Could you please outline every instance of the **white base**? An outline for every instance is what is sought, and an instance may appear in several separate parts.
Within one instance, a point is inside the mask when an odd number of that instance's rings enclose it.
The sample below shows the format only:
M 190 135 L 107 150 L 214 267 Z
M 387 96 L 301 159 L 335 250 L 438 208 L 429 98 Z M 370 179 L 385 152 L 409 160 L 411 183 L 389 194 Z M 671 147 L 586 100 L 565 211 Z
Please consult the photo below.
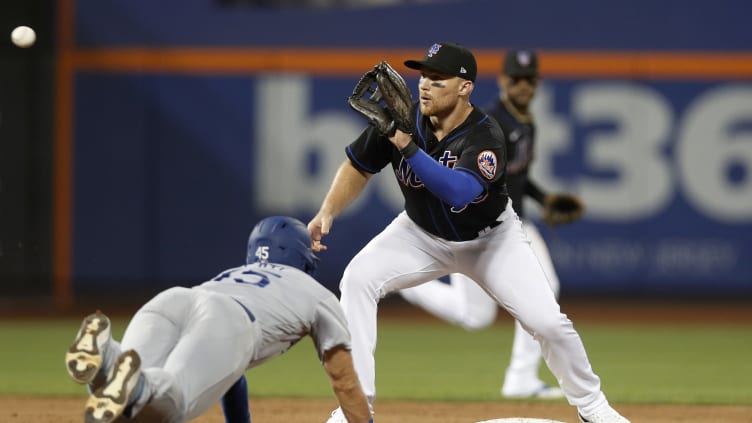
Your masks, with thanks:
M 565 423 L 563 422 L 554 420 L 534 418 L 529 418 L 516 417 L 512 418 L 506 418 L 489 420 L 478 422 L 476 423 Z

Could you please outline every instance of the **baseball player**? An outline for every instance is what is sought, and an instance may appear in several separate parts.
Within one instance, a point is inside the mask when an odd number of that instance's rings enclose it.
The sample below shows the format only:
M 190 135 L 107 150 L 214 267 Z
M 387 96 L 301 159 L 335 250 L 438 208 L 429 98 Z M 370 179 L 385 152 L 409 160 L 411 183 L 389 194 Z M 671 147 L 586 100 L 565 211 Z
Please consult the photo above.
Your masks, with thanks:
M 547 194 L 527 175 L 534 155 L 535 125 L 529 107 L 539 83 L 538 58 L 536 52 L 529 50 L 510 50 L 504 57 L 501 72 L 497 79 L 500 96 L 485 108 L 486 112 L 498 122 L 505 136 L 507 157 L 507 187 L 514 210 L 521 219 L 534 253 L 542 265 L 551 288 L 558 299 L 559 283 L 548 249 L 535 224 L 524 217 L 523 198 L 526 194 L 542 205 L 550 207 L 555 197 L 563 194 Z M 399 292 L 408 301 L 451 323 L 473 330 L 484 328 L 495 321 L 498 305 L 479 286 L 461 274 L 451 274 L 449 284 L 436 280 Z M 502 396 L 509 398 L 532 398 L 553 399 L 563 397 L 563 392 L 559 387 L 549 386 L 538 377 L 538 370 L 542 357 L 539 343 L 515 321 L 515 332 L 510 363 L 507 368 L 501 392 Z M 576 220 L 582 214 L 582 207 L 574 207 L 568 215 L 568 221 Z
M 202 414 L 214 404 L 234 385 L 238 392 L 246 392 L 244 372 L 285 352 L 306 335 L 310 335 L 342 409 L 349 422 L 370 422 L 369 406 L 357 380 L 350 352 L 350 337 L 344 315 L 336 297 L 312 277 L 319 259 L 312 253 L 310 236 L 304 224 L 294 218 L 275 216 L 260 221 L 249 235 L 246 265 L 224 271 L 213 279 L 192 288 L 176 287 L 163 291 L 138 310 L 128 325 L 121 342 L 111 339 L 109 319 L 99 311 L 85 318 L 75 339 L 65 356 L 67 370 L 74 381 L 88 385 L 91 394 L 85 406 L 85 422 L 90 423 L 110 423 L 122 415 L 131 418 L 138 416 L 140 421 L 184 422 Z M 250 422 L 246 396 L 232 398 L 238 402 L 224 409 L 230 423 Z
M 570 403 L 576 407 L 583 423 L 622 423 L 629 422 L 610 406 L 602 390 L 599 377 L 593 372 L 582 342 L 571 321 L 561 311 L 544 273 L 528 242 L 520 221 L 510 203 L 505 185 L 506 152 L 503 134 L 496 121 L 471 104 L 470 99 L 477 73 L 476 59 L 469 50 L 455 43 L 437 43 L 431 46 L 422 60 L 407 60 L 404 65 L 420 72 L 418 101 L 411 110 L 413 134 L 387 126 L 388 132 L 382 132 L 383 125 L 371 125 L 345 149 L 347 158 L 340 166 L 318 212 L 308 224 L 315 252 L 326 249 L 321 239 L 330 231 L 334 219 L 362 193 L 371 176 L 391 163 L 405 200 L 405 209 L 354 257 L 345 269 L 340 285 L 341 302 L 350 327 L 354 365 L 364 391 L 372 406 L 375 399 L 375 360 L 377 309 L 379 300 L 390 293 L 426 282 L 451 273 L 463 273 L 476 282 L 540 342 L 547 365 L 558 380 Z M 339 421 L 337 409 L 329 421 Z M 384 89 L 380 95 L 390 95 L 391 89 Z M 387 103 L 398 104 L 392 98 Z

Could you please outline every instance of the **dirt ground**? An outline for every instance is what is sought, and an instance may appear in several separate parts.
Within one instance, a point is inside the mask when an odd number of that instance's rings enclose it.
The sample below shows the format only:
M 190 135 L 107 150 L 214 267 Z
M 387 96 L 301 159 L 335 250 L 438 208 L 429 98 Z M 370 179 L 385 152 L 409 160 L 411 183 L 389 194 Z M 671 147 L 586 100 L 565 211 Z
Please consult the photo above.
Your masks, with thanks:
M 664 323 L 752 325 L 752 303 L 748 301 L 708 303 L 626 301 L 620 302 L 570 302 L 562 301 L 563 310 L 576 322 L 592 321 L 628 323 L 660 322 Z M 485 420 L 516 417 L 548 419 L 577 423 L 576 410 L 563 400 L 551 402 L 544 401 L 452 402 L 412 402 L 376 401 L 376 423 L 472 423 Z M 752 423 L 752 406 L 631 404 L 613 404 L 634 423 Z M 85 397 L 0 397 L 0 423 L 77 423 L 82 421 L 83 406 Z M 336 404 L 334 399 L 266 398 L 251 398 L 252 423 L 301 423 L 324 422 Z M 387 313 L 382 312 L 379 317 L 412 318 L 431 318 L 421 312 L 411 308 L 395 307 Z M 193 421 L 197 423 L 224 423 L 220 407 L 216 407 Z M 499 320 L 509 319 L 501 312 Z
M 577 423 L 576 411 L 562 400 L 555 402 L 484 402 L 480 403 L 454 402 L 377 402 L 375 420 L 379 423 L 468 423 L 499 418 L 521 417 L 549 419 L 570 423 Z M 618 409 L 634 423 L 752 423 L 752 407 L 748 406 L 645 405 L 617 405 Z M 78 423 L 82 421 L 84 398 L 56 398 L 2 397 L 0 401 L 0 423 Z M 252 423 L 301 423 L 324 422 L 335 405 L 334 401 L 329 399 L 251 399 Z M 224 423 L 221 410 L 219 405 L 192 422 L 199 423 Z

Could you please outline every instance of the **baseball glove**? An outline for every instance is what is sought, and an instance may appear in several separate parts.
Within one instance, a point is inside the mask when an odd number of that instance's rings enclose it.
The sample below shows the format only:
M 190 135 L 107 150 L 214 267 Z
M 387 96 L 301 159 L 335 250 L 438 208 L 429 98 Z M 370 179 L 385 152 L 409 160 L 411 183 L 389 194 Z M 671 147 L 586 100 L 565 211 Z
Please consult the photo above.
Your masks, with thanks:
M 567 193 L 560 193 L 558 194 L 551 194 L 546 196 L 543 205 L 543 221 L 548 224 L 552 225 L 556 225 L 572 223 L 580 218 L 584 211 L 584 206 L 581 200 L 575 195 Z
M 412 96 L 404 80 L 386 61 L 382 61 L 360 78 L 348 100 L 350 107 L 365 117 L 383 135 L 392 136 L 397 128 L 407 133 L 413 133 L 413 126 L 411 118 Z

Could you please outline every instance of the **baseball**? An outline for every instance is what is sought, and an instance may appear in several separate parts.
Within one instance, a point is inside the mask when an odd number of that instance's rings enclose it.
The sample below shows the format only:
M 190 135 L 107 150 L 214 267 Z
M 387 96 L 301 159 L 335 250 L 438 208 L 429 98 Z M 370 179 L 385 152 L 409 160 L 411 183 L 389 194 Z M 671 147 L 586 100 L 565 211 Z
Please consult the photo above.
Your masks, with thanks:
M 17 46 L 22 48 L 26 48 L 30 47 L 34 44 L 36 40 L 36 36 L 35 31 L 31 28 L 27 26 L 18 26 L 12 31 L 11 35 L 11 39 L 13 43 Z

